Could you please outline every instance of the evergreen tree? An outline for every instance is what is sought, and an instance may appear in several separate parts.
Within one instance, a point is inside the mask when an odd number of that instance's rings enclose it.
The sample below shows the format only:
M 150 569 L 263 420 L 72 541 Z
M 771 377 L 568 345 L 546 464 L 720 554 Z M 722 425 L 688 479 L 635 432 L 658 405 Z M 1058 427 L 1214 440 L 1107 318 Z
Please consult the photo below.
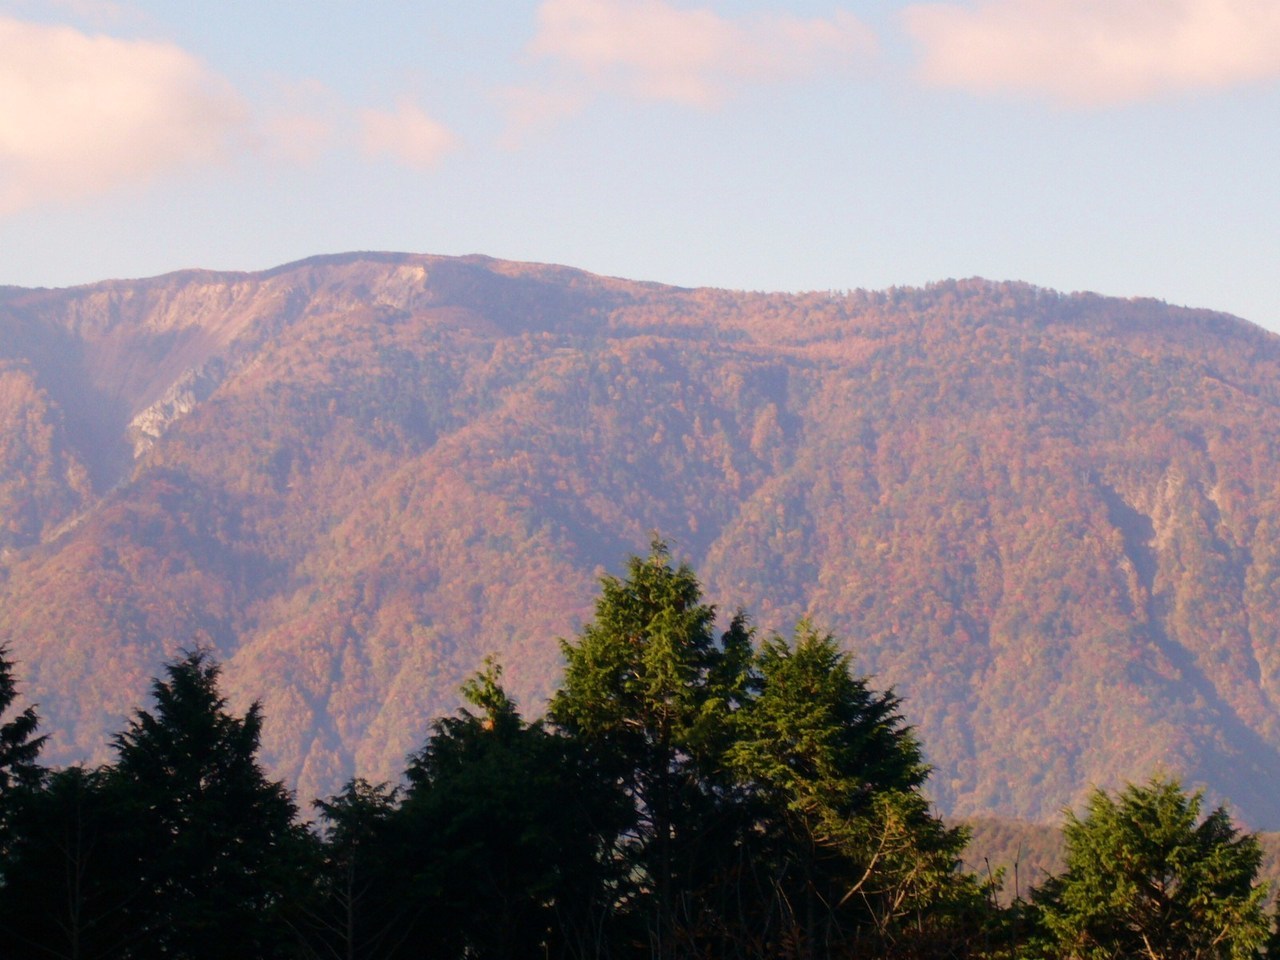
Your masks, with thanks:
M 7 648 L 0 647 L 0 723 L 0 924 L 4 921 L 5 904 L 15 900 L 14 884 L 20 879 L 20 869 L 17 865 L 22 838 L 18 821 L 22 812 L 28 805 L 29 794 L 40 786 L 45 773 L 36 761 L 46 738 L 34 736 L 39 722 L 34 707 L 29 706 L 4 720 L 17 698 L 17 686 Z M 0 926 L 0 945 L 16 951 L 18 942 L 16 934 Z
M 398 814 L 400 848 L 406 853 L 411 895 L 427 909 L 407 956 L 484 958 L 513 960 L 568 956 L 604 957 L 593 931 L 599 926 L 600 891 L 607 888 L 611 868 L 601 856 L 601 837 L 616 829 L 618 797 L 587 775 L 570 742 L 553 735 L 540 724 L 527 724 L 500 685 L 500 669 L 490 663 L 463 688 L 467 700 L 475 709 L 439 721 L 423 750 L 410 759 L 406 798 Z
M 127 730 L 113 739 L 118 759 L 109 776 L 132 823 L 127 870 L 138 892 L 125 909 L 138 943 L 127 956 L 160 956 L 193 960 L 273 957 L 280 951 L 285 932 L 278 913 L 286 894 L 298 883 L 293 870 L 301 837 L 291 797 L 281 784 L 267 780 L 256 759 L 262 723 L 261 708 L 256 702 L 242 718 L 229 713 L 217 685 L 220 669 L 207 652 L 197 649 L 166 666 L 166 679 L 153 681 L 154 713 L 139 709 Z
M 594 616 L 575 640 L 561 642 L 566 662 L 564 683 L 551 702 L 550 716 L 562 731 L 585 747 L 603 778 L 621 788 L 632 800 L 631 823 L 619 836 L 617 854 L 636 886 L 620 897 L 619 904 L 643 917 L 653 955 L 661 957 L 675 956 L 683 930 L 700 926 L 700 906 L 689 898 L 707 869 L 711 837 L 722 812 L 723 752 L 727 745 L 728 719 L 738 699 L 744 696 L 751 641 L 743 619 L 737 617 L 718 641 L 714 633 L 715 608 L 701 602 L 701 587 L 688 565 L 672 566 L 667 545 L 655 541 L 647 558 L 631 557 L 626 578 L 604 577 Z
M 341 793 L 317 804 L 325 830 L 314 870 L 315 883 L 290 911 L 310 956 L 332 960 L 392 957 L 411 933 L 416 906 L 406 892 L 406 879 L 396 872 L 394 825 L 398 802 L 398 790 L 384 783 L 375 785 L 358 778 L 348 782 Z
M 18 784 L 35 784 L 39 779 L 42 772 L 35 761 L 47 737 L 33 737 L 39 722 L 34 707 L 28 707 L 0 724 L 0 804 L 11 786 Z M 17 696 L 16 684 L 7 648 L 0 646 L 0 718 L 8 712 Z
M 840 652 L 835 640 L 802 622 L 792 643 L 776 636 L 763 642 L 755 661 L 755 694 L 734 717 L 737 738 L 727 758 L 753 802 L 755 830 L 747 839 L 752 852 L 753 889 L 760 898 L 749 912 L 757 940 L 781 949 L 783 943 L 804 956 L 830 956 L 859 942 L 875 942 L 880 953 L 929 951 L 928 938 L 958 939 L 957 926 L 983 904 L 977 883 L 957 871 L 965 833 L 946 827 L 932 814 L 920 790 L 928 774 L 918 743 L 899 712 L 900 701 L 893 693 L 872 691 L 866 679 L 852 674 L 850 657 Z
M 1129 786 L 1115 798 L 1100 790 L 1090 796 L 1083 819 L 1069 813 L 1064 831 L 1067 849 L 1065 873 L 1046 882 L 1033 896 L 1044 938 L 1042 947 L 1049 956 L 1082 960 L 1141 957 L 1153 960 L 1242 960 L 1258 956 L 1268 938 L 1270 923 L 1263 910 L 1268 890 L 1256 882 L 1262 852 L 1255 836 L 1239 834 L 1221 806 L 1200 820 L 1201 793 L 1187 794 L 1176 781 L 1156 778 L 1144 786 Z
M 73 767 L 50 774 L 41 785 L 20 787 L 14 795 L 12 841 L 5 860 L 5 881 L 0 890 L 0 955 L 15 960 L 50 958 L 73 960 L 127 956 L 138 949 L 139 932 L 130 929 L 126 915 L 138 892 L 136 879 L 123 867 L 133 853 L 130 839 L 136 826 L 112 791 L 105 771 Z

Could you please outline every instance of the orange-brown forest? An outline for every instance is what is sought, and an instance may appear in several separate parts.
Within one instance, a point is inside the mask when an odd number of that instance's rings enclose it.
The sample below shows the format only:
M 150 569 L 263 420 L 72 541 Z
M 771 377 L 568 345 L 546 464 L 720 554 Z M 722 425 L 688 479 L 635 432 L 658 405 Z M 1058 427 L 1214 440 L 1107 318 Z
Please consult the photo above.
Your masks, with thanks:
M 1062 828 L 1063 868 L 1023 892 L 1002 895 L 1002 873 L 963 870 L 968 832 L 941 822 L 922 791 L 929 771 L 897 697 L 855 674 L 836 640 L 801 621 L 790 636 L 754 636 L 743 613 L 720 632 L 694 572 L 655 541 L 647 558 L 631 557 L 623 577 L 604 576 L 591 619 L 561 647 L 566 669 L 544 720 L 526 721 L 503 687 L 501 667 L 490 659 L 463 687 L 469 707 L 437 720 L 396 783 L 350 779 L 339 793 L 315 802 L 317 822 L 303 823 L 291 792 L 265 775 L 258 756 L 265 721 L 260 703 L 237 716 L 220 692 L 220 667 L 207 650 L 185 651 L 152 682 L 150 708 L 138 708 L 111 741 L 112 761 L 97 767 L 45 768 L 35 710 L 17 707 L 11 663 L 0 665 L 0 827 L 0 953 L 11 958 L 110 956 L 121 960 L 271 958 L 660 960 L 816 958 L 1098 960 L 1113 957 L 1243 959 L 1274 955 L 1274 924 L 1258 838 L 1240 832 L 1225 809 L 1204 810 L 1202 797 L 1161 776 L 1112 794 L 1097 789 Z
M 1252 826 L 1280 826 L 1280 497 L 1280 340 L 1227 315 L 973 280 L 881 292 L 771 294 L 679 289 L 484 259 L 348 254 L 251 274 L 186 273 L 65 290 L 0 290 L 0 627 L 25 697 L 40 704 L 50 762 L 107 758 L 106 745 L 180 646 L 202 644 L 217 654 L 233 706 L 264 701 L 263 762 L 305 797 L 331 794 L 351 774 L 391 779 L 485 654 L 498 654 L 520 709 L 536 718 L 563 674 L 556 638 L 571 636 L 590 614 L 598 576 L 660 534 L 693 563 L 723 617 L 742 605 L 761 631 L 788 630 L 802 616 L 847 642 L 857 670 L 902 696 L 934 772 L 927 790 L 946 813 L 1055 820 L 1095 784 L 1112 789 L 1160 770 L 1207 787 Z

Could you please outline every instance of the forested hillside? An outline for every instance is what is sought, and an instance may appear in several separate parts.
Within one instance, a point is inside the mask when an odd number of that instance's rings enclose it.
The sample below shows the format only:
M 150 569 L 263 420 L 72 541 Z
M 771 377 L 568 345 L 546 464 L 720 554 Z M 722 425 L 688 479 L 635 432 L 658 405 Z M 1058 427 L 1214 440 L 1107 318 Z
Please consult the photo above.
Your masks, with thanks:
M 1270 956 L 1275 933 L 1258 837 L 1240 831 L 1225 808 L 1203 809 L 1202 796 L 1163 776 L 1110 793 L 1098 789 L 1038 846 L 1059 846 L 1061 864 L 1025 894 L 1002 887 L 1000 871 L 964 869 L 967 830 L 942 823 L 921 791 L 929 772 L 897 697 L 855 674 L 835 638 L 801 621 L 791 634 L 753 638 L 742 613 L 720 631 L 695 574 L 655 541 L 648 556 L 628 558 L 625 577 L 604 576 L 591 620 L 560 646 L 567 665 L 545 719 L 528 722 L 505 691 L 501 666 L 490 660 L 463 685 L 467 707 L 438 719 L 394 785 L 353 778 L 337 794 L 314 802 L 319 821 L 303 822 L 289 789 L 266 776 L 257 757 L 266 720 L 257 702 L 241 716 L 229 710 L 220 689 L 220 667 L 208 650 L 184 651 L 151 684 L 151 698 L 112 739 L 112 760 L 95 768 L 44 766 L 34 710 L 17 705 L 11 664 L 0 654 L 0 749 L 0 952 L 7 958 L 108 956 L 131 960 L 168 956 L 199 960 L 251 957 L 512 960 L 865 958 L 1007 960 L 1145 956 L 1240 960 Z
M 187 273 L 59 291 L 0 289 L 0 623 L 26 697 L 39 702 L 52 758 L 99 757 L 164 660 L 198 642 L 218 652 L 234 703 L 264 702 L 264 759 L 306 797 L 329 794 L 354 771 L 373 779 L 393 776 L 486 653 L 500 656 L 524 713 L 538 716 L 563 670 L 557 642 L 587 618 L 599 574 L 661 534 L 696 565 L 723 617 L 744 606 L 762 629 L 788 630 L 801 615 L 850 642 L 857 669 L 896 689 L 935 769 L 927 789 L 944 811 L 1055 820 L 1094 785 L 1110 787 L 1163 770 L 1203 784 L 1253 826 L 1280 826 L 1280 462 L 1280 340 L 1229 316 L 971 279 L 911 290 L 793 295 L 679 289 L 478 258 L 348 254 L 251 274 Z

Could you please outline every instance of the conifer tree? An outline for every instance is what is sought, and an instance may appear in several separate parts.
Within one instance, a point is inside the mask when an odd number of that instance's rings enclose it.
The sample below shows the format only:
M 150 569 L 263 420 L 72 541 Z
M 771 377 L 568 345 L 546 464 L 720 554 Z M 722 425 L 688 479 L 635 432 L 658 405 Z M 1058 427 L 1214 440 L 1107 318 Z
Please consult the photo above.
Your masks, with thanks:
M 20 787 L 14 798 L 11 842 L 6 852 L 4 884 L 0 886 L 0 956 L 13 959 L 77 960 L 126 956 L 137 947 L 137 933 L 129 928 L 127 911 L 138 891 L 131 872 L 120 868 L 128 864 L 133 853 L 131 838 L 136 825 L 110 791 L 105 772 L 75 766 L 51 773 L 37 786 Z
M 47 737 L 33 737 L 39 722 L 34 707 L 28 707 L 0 724 L 0 804 L 11 786 L 18 784 L 33 784 L 39 780 L 41 772 L 36 760 Z M 0 718 L 4 717 L 17 697 L 16 683 L 7 648 L 0 647 Z
M 721 756 L 727 744 L 728 718 L 737 700 L 744 695 L 751 640 L 743 618 L 735 618 L 720 639 L 714 634 L 715 608 L 702 602 L 700 584 L 688 565 L 673 566 L 666 543 L 655 542 L 647 558 L 631 557 L 626 578 L 605 577 L 593 618 L 574 641 L 561 642 L 566 664 L 564 682 L 550 705 L 550 718 L 571 738 L 582 744 L 597 766 L 600 776 L 621 788 L 632 800 L 631 823 L 618 837 L 618 854 L 637 886 L 625 900 L 642 914 L 654 956 L 674 956 L 682 929 L 699 924 L 698 908 L 690 896 L 706 866 L 705 846 L 720 812 Z
M 1155 960 L 1242 960 L 1258 956 L 1269 935 L 1270 923 L 1265 914 L 1266 885 L 1256 883 L 1262 852 L 1256 837 L 1239 833 L 1221 806 L 1201 820 L 1202 793 L 1187 794 L 1176 781 L 1157 777 L 1142 786 L 1130 785 L 1114 798 L 1100 789 L 1090 796 L 1083 819 L 1069 813 L 1065 829 L 1067 871 L 1045 883 L 1034 895 L 1046 955 L 1067 960 L 1107 960 L 1124 957 L 1143 957 Z
M 934 817 L 920 790 L 928 773 L 918 743 L 899 711 L 900 701 L 892 692 L 873 691 L 866 678 L 853 675 L 850 656 L 841 652 L 834 638 L 801 622 L 792 642 L 775 635 L 762 644 L 755 660 L 755 694 L 734 717 L 736 739 L 727 757 L 753 805 L 755 830 L 746 839 L 753 852 L 754 890 L 764 898 L 749 912 L 758 940 L 790 945 L 803 956 L 827 956 L 855 942 L 877 943 L 880 951 L 922 949 L 921 938 L 941 925 L 954 929 L 957 915 L 982 903 L 977 884 L 957 870 L 966 835 Z
M 290 912 L 310 955 L 329 960 L 360 960 L 372 957 L 391 958 L 411 933 L 416 908 L 403 877 L 396 872 L 394 825 L 399 791 L 385 783 L 372 784 L 359 777 L 348 781 L 341 793 L 317 803 L 324 829 L 319 854 L 313 869 L 314 883 Z
M 406 850 L 410 895 L 425 906 L 422 923 L 407 956 L 463 956 L 485 960 L 514 960 L 566 956 L 605 957 L 591 931 L 599 926 L 599 902 L 612 868 L 601 855 L 601 836 L 612 831 L 618 819 L 616 795 L 586 774 L 572 743 L 549 732 L 541 723 L 526 723 L 500 685 L 500 670 L 492 661 L 463 687 L 471 708 L 439 721 L 424 748 L 410 759 L 405 800 L 396 817 L 401 850 Z
M 140 708 L 126 730 L 114 738 L 117 761 L 109 776 L 133 825 L 128 862 L 123 865 L 138 893 L 125 909 L 138 944 L 128 956 L 172 956 L 194 960 L 275 956 L 283 948 L 285 926 L 277 914 L 285 896 L 298 882 L 292 871 L 301 837 L 291 796 L 281 784 L 267 780 L 256 760 L 263 715 L 256 702 L 242 718 L 231 714 L 218 690 L 219 667 L 206 650 L 196 650 L 165 666 L 166 678 L 153 681 L 154 713 Z

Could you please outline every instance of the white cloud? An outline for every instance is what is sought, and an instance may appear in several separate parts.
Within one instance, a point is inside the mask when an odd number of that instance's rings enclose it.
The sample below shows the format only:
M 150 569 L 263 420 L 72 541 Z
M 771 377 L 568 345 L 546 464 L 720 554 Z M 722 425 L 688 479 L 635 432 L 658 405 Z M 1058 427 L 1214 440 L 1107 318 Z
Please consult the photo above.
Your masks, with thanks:
M 743 84 L 794 80 L 854 66 L 874 52 L 875 40 L 869 29 L 852 15 L 840 12 L 828 19 L 803 19 L 781 13 L 731 20 L 705 8 L 691 9 L 674 6 L 662 0 L 543 0 L 538 11 L 538 29 L 528 51 L 567 67 L 598 86 L 635 97 L 706 107 L 721 103 Z
M 987 0 L 967 6 L 954 3 L 916 4 L 903 12 L 907 29 L 922 49 L 921 77 L 928 83 L 976 92 L 1038 96 L 1070 106 L 1096 106 L 1135 101 L 1171 93 L 1215 89 L 1280 77 L 1280 3 L 1272 0 Z
M 128 183 L 144 182 L 179 169 L 223 159 L 246 125 L 246 109 L 231 87 L 190 54 L 171 44 L 87 35 L 69 27 L 40 25 L 0 16 L 0 214 L 51 201 L 64 201 L 97 194 Z
M 422 169 L 434 166 L 442 156 L 457 145 L 457 138 L 450 130 L 432 118 L 408 99 L 400 100 L 394 112 L 367 109 L 360 112 L 365 152 L 371 156 L 388 156 L 405 166 Z

